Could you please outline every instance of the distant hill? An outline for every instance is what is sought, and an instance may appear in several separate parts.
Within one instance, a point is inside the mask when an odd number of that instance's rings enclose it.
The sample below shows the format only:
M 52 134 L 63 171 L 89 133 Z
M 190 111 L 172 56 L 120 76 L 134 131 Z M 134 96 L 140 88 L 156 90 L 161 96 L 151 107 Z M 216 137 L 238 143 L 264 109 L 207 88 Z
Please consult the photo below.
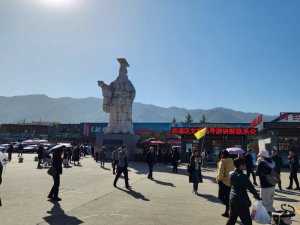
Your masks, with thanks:
M 68 97 L 58 98 L 51 98 L 45 95 L 26 95 L 28 96 L 0 97 L 0 123 L 13 123 L 24 120 L 27 122 L 36 121 L 42 121 L 66 123 L 95 122 L 108 122 L 108 114 L 103 112 L 102 107 L 102 99 L 93 97 L 85 98 L 72 98 Z M 202 118 L 203 115 L 205 115 L 207 122 L 239 123 L 244 122 L 251 122 L 259 113 L 246 113 L 224 108 L 216 108 L 208 110 L 204 110 L 198 109 L 190 110 L 182 108 L 172 107 L 166 108 L 134 102 L 133 107 L 133 122 L 171 122 L 175 116 L 177 122 L 183 122 L 187 113 L 190 113 L 194 122 L 199 122 Z M 264 121 L 269 121 L 275 118 L 275 116 L 268 116 L 264 115 Z

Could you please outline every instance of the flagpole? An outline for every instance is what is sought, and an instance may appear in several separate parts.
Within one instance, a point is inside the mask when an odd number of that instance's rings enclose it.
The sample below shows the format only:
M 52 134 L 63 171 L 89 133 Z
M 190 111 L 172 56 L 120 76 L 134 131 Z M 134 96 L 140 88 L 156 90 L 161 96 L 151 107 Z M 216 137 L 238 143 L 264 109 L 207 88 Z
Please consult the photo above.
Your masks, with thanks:
M 206 135 L 204 135 L 201 147 L 201 152 L 202 154 L 204 144 L 205 138 Z

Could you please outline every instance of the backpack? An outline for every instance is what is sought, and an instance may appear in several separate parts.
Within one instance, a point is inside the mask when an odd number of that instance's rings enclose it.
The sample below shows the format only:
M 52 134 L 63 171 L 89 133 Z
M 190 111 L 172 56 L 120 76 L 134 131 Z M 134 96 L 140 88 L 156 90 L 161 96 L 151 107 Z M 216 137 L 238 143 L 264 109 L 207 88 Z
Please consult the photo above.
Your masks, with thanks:
M 279 181 L 280 183 L 280 176 L 278 172 L 273 168 L 272 167 L 271 173 L 266 175 L 266 174 L 264 175 L 266 179 L 266 181 L 270 184 L 275 186 Z

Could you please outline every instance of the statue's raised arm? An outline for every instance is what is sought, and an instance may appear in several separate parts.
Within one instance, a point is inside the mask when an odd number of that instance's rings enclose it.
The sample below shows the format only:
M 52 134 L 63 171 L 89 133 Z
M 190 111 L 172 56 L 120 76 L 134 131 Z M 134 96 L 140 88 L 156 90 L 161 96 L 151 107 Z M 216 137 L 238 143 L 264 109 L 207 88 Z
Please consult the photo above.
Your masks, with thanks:
M 98 81 L 98 86 L 101 87 L 102 91 L 103 99 L 103 111 L 108 113 L 110 112 L 110 108 L 112 103 L 112 91 L 109 85 L 105 84 L 103 81 Z

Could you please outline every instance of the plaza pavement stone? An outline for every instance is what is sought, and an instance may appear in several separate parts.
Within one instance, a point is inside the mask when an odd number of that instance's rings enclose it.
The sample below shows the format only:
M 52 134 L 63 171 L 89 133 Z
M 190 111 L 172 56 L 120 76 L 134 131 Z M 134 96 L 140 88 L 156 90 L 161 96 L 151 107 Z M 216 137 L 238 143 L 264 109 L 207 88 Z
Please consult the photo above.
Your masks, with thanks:
M 203 168 L 204 183 L 199 184 L 199 196 L 192 194 L 192 184 L 188 183 L 188 178 L 185 165 L 181 165 L 178 170 L 179 174 L 173 174 L 171 166 L 162 165 L 154 165 L 154 181 L 147 179 L 147 167 L 146 163 L 130 162 L 129 182 L 132 187 L 131 191 L 124 188 L 124 179 L 118 181 L 118 188 L 114 188 L 112 184 L 114 178 L 110 163 L 106 163 L 104 169 L 90 157 L 83 158 L 80 166 L 64 169 L 61 178 L 60 195 L 62 202 L 51 202 L 46 198 L 53 184 L 52 178 L 46 173 L 47 169 L 36 169 L 38 163 L 34 161 L 34 154 L 24 154 L 24 163 L 17 163 L 17 154 L 13 154 L 13 161 L 6 166 L 0 193 L 3 205 L 0 209 L 0 225 L 77 225 L 81 224 L 96 225 L 195 225 L 203 224 L 208 225 L 226 224 L 227 219 L 221 216 L 224 211 L 224 207 L 217 198 L 218 187 L 215 181 L 216 169 L 213 167 Z M 300 205 L 300 191 L 276 191 L 274 208 L 279 209 L 281 203 L 288 203 L 299 209 Z M 282 173 L 284 187 L 288 185 L 288 172 Z M 293 218 L 293 224 L 300 224 L 300 216 L 298 215 Z M 254 201 L 250 193 L 251 200 Z

